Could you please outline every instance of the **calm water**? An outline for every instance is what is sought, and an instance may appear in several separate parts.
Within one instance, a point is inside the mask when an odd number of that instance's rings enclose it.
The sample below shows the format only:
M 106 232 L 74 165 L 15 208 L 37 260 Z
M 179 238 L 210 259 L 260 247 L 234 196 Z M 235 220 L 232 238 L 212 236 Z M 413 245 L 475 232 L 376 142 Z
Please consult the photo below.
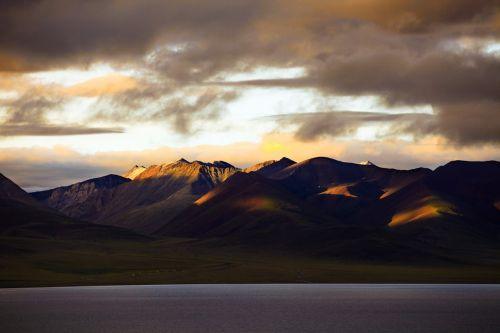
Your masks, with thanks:
M 500 285 L 370 285 L 307 284 L 303 285 L 182 285 L 126 286 L 0 289 L 0 332 L 7 332 L 240 332 L 500 332 Z

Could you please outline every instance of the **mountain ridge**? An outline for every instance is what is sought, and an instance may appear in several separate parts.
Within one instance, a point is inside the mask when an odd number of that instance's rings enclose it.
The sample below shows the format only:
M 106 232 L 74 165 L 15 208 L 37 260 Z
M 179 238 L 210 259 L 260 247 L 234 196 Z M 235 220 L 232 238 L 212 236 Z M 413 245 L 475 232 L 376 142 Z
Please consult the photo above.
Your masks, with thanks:
M 99 225 L 80 221 L 71 218 L 62 213 L 43 205 L 23 190 L 16 184 L 5 176 L 0 174 L 0 222 L 0 235 L 6 237 L 23 237 L 45 239 L 66 239 L 89 240 L 107 239 L 122 240 L 145 240 L 146 238 L 125 229 Z
M 315 157 L 298 163 L 286 158 L 262 162 L 242 170 L 224 161 L 207 162 L 182 160 L 149 166 L 132 180 L 127 180 L 112 189 L 112 194 L 92 222 L 123 227 L 158 237 L 228 238 L 237 243 L 258 243 L 265 240 L 277 246 L 296 243 L 335 255 L 342 253 L 356 254 L 338 235 L 349 235 L 354 243 L 366 246 L 367 239 L 378 239 L 371 246 L 380 246 L 388 256 L 392 247 L 416 242 L 425 248 L 435 247 L 429 239 L 439 239 L 448 246 L 455 247 L 454 238 L 475 242 L 479 239 L 494 239 L 499 235 L 500 217 L 499 213 L 500 163 L 495 161 L 485 162 L 452 161 L 434 170 L 423 168 L 404 170 L 385 168 L 374 165 L 345 162 L 326 157 Z M 304 235 L 309 235 L 311 239 L 323 239 L 323 235 L 331 234 L 341 245 L 323 247 L 303 239 Z M 407 234 L 417 235 L 415 239 L 406 239 Z

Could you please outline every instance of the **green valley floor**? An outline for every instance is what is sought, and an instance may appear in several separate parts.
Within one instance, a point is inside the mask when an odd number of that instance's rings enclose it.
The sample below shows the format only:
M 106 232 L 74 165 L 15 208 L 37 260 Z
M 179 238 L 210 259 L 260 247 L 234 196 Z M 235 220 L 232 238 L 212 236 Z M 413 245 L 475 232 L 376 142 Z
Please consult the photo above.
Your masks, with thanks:
M 95 242 L 18 238 L 6 237 L 0 239 L 0 287 L 64 286 L 79 285 L 159 284 L 222 283 L 410 283 L 500 283 L 500 265 L 478 265 L 454 262 L 428 263 L 384 263 L 341 260 L 296 254 L 287 254 L 266 250 L 254 250 L 237 248 L 228 246 L 215 246 L 209 242 L 202 242 L 191 239 L 169 239 L 154 241 L 117 241 Z

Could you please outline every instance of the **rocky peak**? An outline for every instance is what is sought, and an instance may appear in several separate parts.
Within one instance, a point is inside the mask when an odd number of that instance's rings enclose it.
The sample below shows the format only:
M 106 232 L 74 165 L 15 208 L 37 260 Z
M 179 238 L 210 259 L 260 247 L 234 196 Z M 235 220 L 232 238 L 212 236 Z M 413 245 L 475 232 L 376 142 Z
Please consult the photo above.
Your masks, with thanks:
M 175 162 L 158 165 L 154 165 L 149 167 L 140 174 L 137 178 L 137 180 L 143 180 L 152 178 L 171 177 L 176 178 L 195 179 L 203 175 L 211 179 L 225 179 L 227 174 L 231 174 L 239 170 L 227 162 L 221 161 L 217 161 L 210 163 L 196 160 L 191 162 L 183 158 L 181 158 Z
M 124 177 L 133 180 L 139 176 L 140 174 L 146 170 L 146 167 L 144 166 L 135 165 L 129 170 L 123 174 L 121 175 Z
M 267 161 L 261 162 L 253 165 L 243 170 L 245 173 L 254 172 L 259 170 L 269 165 L 273 164 L 277 162 L 276 160 L 269 160 Z
M 271 160 L 259 163 L 250 167 L 245 169 L 244 172 L 256 172 L 264 176 L 268 177 L 296 163 L 292 160 L 288 158 L 284 157 L 279 160 Z
M 228 163 L 224 161 L 215 161 L 212 163 L 215 167 L 224 168 L 235 168 L 234 166 L 229 163 Z

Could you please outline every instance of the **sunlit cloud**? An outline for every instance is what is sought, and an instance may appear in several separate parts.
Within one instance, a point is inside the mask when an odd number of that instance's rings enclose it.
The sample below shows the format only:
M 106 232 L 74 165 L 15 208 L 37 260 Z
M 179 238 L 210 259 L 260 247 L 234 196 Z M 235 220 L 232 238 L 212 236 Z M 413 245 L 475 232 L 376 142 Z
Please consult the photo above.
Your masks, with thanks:
M 62 90 L 63 92 L 70 95 L 90 97 L 96 97 L 104 95 L 110 95 L 126 91 L 137 87 L 138 82 L 131 77 L 118 74 L 110 74 L 105 76 L 94 78 L 68 87 Z

